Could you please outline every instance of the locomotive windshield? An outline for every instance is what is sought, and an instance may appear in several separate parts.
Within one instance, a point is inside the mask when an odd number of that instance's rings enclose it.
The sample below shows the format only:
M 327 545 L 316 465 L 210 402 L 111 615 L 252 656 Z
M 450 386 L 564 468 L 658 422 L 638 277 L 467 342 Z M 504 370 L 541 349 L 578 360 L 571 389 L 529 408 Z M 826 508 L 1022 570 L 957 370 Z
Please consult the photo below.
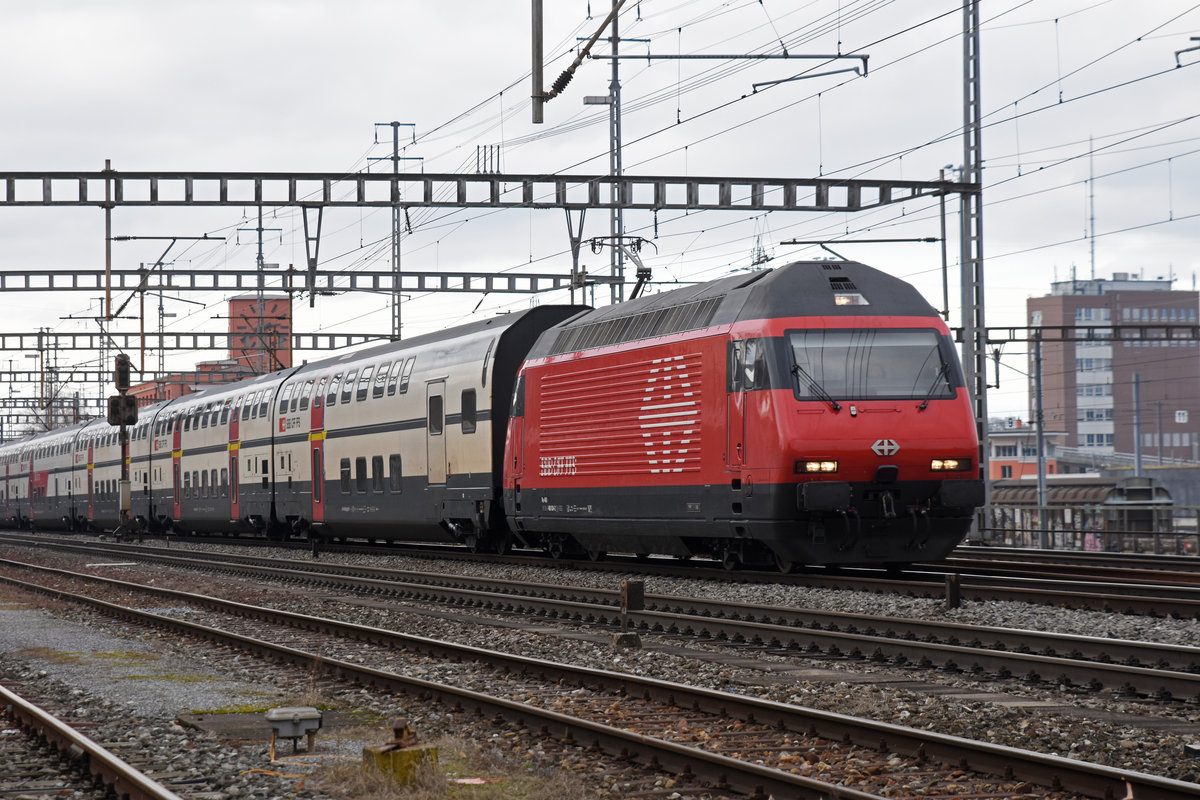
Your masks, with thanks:
M 913 399 L 925 401 L 954 396 L 957 374 L 949 344 L 934 330 L 823 330 L 790 331 L 788 336 L 793 362 L 794 387 L 798 399 L 831 401 L 835 399 Z

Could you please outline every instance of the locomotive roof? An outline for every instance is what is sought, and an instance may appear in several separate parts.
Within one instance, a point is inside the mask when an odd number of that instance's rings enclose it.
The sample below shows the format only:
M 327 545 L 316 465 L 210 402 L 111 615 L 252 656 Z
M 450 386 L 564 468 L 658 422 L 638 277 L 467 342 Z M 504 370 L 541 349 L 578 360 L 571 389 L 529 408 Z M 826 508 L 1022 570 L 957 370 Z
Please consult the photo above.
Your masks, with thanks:
M 934 316 L 938 312 L 908 283 L 861 263 L 844 261 L 795 262 L 772 270 L 739 274 L 600 308 L 576 316 L 549 330 L 539 341 L 530 357 L 542 357 L 753 319 L 819 316 Z

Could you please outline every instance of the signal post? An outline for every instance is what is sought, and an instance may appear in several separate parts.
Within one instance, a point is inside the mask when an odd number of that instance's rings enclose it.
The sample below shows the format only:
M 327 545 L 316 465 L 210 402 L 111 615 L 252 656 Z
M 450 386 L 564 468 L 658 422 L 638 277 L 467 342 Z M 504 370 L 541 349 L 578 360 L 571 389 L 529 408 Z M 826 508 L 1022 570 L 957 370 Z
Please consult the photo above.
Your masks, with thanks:
M 119 510 L 120 523 L 114 533 L 119 539 L 123 532 L 130 531 L 131 489 L 129 470 L 129 439 L 127 426 L 136 424 L 138 417 L 138 408 L 136 398 L 128 394 L 130 383 L 131 364 L 129 356 L 123 352 L 115 355 L 114 382 L 118 394 L 108 397 L 108 424 L 119 427 L 118 439 L 120 451 Z

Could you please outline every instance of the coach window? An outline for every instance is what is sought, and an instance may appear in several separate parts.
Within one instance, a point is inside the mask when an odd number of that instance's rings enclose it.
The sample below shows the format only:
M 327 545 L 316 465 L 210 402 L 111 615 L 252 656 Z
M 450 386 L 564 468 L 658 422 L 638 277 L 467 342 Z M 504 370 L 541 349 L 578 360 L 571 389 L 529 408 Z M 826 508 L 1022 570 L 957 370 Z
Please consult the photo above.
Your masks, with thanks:
M 191 473 L 185 472 L 183 476 L 183 496 L 188 499 L 191 495 Z
M 201 474 L 200 491 L 200 497 L 208 497 L 208 492 L 209 484 L 207 471 L 203 471 Z
M 186 432 L 190 431 L 191 425 L 191 421 L 190 417 L 186 417 L 184 421 L 184 425 L 183 430 Z
M 351 490 L 351 472 L 350 461 L 347 457 L 340 460 L 340 486 L 342 494 L 349 494 Z
M 238 400 L 238 405 L 241 410 L 241 420 L 245 421 L 249 418 L 250 412 L 250 406 L 247 395 L 241 395 Z
M 358 493 L 366 493 L 368 482 L 367 469 L 367 463 L 366 458 L 361 456 L 355 458 L 355 487 Z
M 433 395 L 428 398 L 428 421 L 427 419 L 428 433 L 431 435 L 442 435 L 444 424 L 444 403 L 442 395 Z
M 397 493 L 401 492 L 402 486 L 402 463 L 400 454 L 391 454 L 389 457 L 389 467 L 390 489 L 391 493 Z
M 265 417 L 268 415 L 270 398 L 270 389 L 264 389 L 261 393 L 261 399 L 258 411 L 258 416 Z
M 218 496 L 218 471 L 216 468 L 212 468 L 210 473 L 211 479 L 210 481 L 212 489 L 211 496 L 215 497 Z
M 199 425 L 200 428 L 207 428 L 209 419 L 209 408 L 207 405 L 200 410 Z
M 323 376 L 318 381 L 316 385 L 312 400 L 312 406 L 314 409 L 322 407 L 325 386 L 328 380 L 328 376 Z
M 365 401 L 367 398 L 374 367 L 372 366 L 366 366 L 363 370 L 359 379 L 356 396 L 356 401 Z
M 299 410 L 303 411 L 309 409 L 309 399 L 312 393 L 314 382 L 313 380 L 308 380 L 304 385 L 299 397 Z
M 295 388 L 295 384 L 288 384 L 284 387 L 280 397 L 278 414 L 284 414 L 288 413 L 288 405 L 293 392 Z
M 329 385 L 328 393 L 326 397 L 326 405 L 331 406 L 335 404 L 337 400 L 337 393 L 342 376 L 340 372 L 333 377 L 333 378 Z
M 404 363 L 404 359 L 400 358 L 392 366 L 388 380 L 388 386 L 387 393 L 389 397 L 395 395 L 399 379 Z
M 462 431 L 465 435 L 476 431 L 477 407 L 476 402 L 476 393 L 474 389 L 462 390 L 461 399 L 461 421 Z
M 221 487 L 220 496 L 222 497 L 226 497 L 228 493 L 229 480 L 229 472 L 227 466 L 220 469 L 220 489 Z
M 372 491 L 375 493 L 382 493 L 384 489 L 383 456 L 377 455 L 372 457 L 371 466 L 371 477 Z
M 269 460 L 265 458 L 261 460 L 262 479 L 261 477 L 261 487 L 265 489 L 269 488 Z
M 411 373 L 415 363 L 415 356 L 407 359 L 404 366 L 399 387 L 399 393 L 403 394 L 407 392 Z
M 382 397 L 388 380 L 389 362 L 384 362 L 377 367 L 374 385 L 372 392 L 372 398 L 378 398 Z
M 231 399 L 227 398 L 224 402 L 221 409 L 219 419 L 219 424 L 223 425 L 228 422 Z
M 344 404 L 349 402 L 353 393 L 358 370 L 354 369 L 348 373 L 342 387 L 340 402 Z

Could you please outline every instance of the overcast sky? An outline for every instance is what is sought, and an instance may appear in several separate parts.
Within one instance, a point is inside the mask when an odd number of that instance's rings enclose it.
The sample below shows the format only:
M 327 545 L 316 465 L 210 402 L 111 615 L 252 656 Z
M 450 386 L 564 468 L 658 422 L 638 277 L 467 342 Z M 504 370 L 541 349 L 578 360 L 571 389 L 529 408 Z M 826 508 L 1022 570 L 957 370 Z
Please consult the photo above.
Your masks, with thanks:
M 43 0 L 8 4 L 0 60 L 0 171 L 100 170 L 108 158 L 116 170 L 347 172 L 390 169 L 391 131 L 375 123 L 402 121 L 405 171 L 475 172 L 478 146 L 499 147 L 502 172 L 602 174 L 608 170 L 608 112 L 581 99 L 609 91 L 610 61 L 586 60 L 565 92 L 546 106 L 544 125 L 530 123 L 530 5 L 526 2 L 408 2 Z M 1050 280 L 1092 275 L 1090 197 L 1094 195 L 1095 275 L 1135 271 L 1194 289 L 1200 251 L 1200 52 L 1175 53 L 1200 43 L 1200 5 L 1184 0 L 989 0 L 982 5 L 986 271 L 989 325 L 1023 325 L 1025 298 L 1048 293 Z M 753 89 L 753 84 L 853 67 L 860 61 L 628 60 L 621 62 L 626 173 L 656 175 L 931 179 L 962 164 L 962 12 L 954 0 L 629 0 L 620 18 L 623 52 L 643 54 L 860 54 L 869 56 L 868 75 L 841 72 Z M 747 266 L 758 242 L 779 263 L 827 255 L 815 246 L 781 246 L 781 240 L 939 236 L 937 201 L 918 201 L 852 215 L 781 212 L 628 213 L 626 230 L 654 242 L 642 251 L 658 282 L 707 280 Z M 402 260 L 409 269 L 569 272 L 570 255 L 563 211 L 412 210 Z M 0 209 L 0 270 L 103 268 L 103 214 L 97 209 Z M 170 270 L 254 265 L 253 208 L 116 210 L 114 236 L 227 236 L 225 244 L 178 245 Z M 327 211 L 321 251 L 323 270 L 387 269 L 390 260 L 388 210 Z M 83 294 L 6 296 L 3 331 L 96 330 L 97 299 Z M 941 307 L 941 249 L 935 244 L 841 244 L 833 249 L 918 284 L 932 304 Z M 297 331 L 388 332 L 391 320 L 387 297 L 359 294 L 297 303 Z M 406 337 L 530 304 L 529 296 L 412 296 L 403 304 Z M 608 12 L 604 0 L 547 0 L 545 35 L 548 86 Z M 291 209 L 268 210 L 266 261 L 300 266 L 305 259 L 300 219 Z M 1011 346 L 990 405 L 994 414 L 1026 414 L 1024 347 Z M 223 297 L 187 294 L 204 307 L 167 298 L 171 330 L 222 330 Z M 114 244 L 114 265 L 129 268 L 158 259 L 161 242 Z M 951 326 L 959 325 L 956 219 L 950 217 Z M 585 237 L 607 235 L 607 214 L 597 210 L 587 215 Z M 196 352 L 171 357 L 174 367 L 220 356 Z M 584 252 L 591 271 L 607 268 L 607 255 Z M 88 359 L 63 352 L 59 369 Z M 120 320 L 115 329 L 137 331 L 137 320 Z M 562 293 L 537 298 L 540 303 L 566 301 Z

